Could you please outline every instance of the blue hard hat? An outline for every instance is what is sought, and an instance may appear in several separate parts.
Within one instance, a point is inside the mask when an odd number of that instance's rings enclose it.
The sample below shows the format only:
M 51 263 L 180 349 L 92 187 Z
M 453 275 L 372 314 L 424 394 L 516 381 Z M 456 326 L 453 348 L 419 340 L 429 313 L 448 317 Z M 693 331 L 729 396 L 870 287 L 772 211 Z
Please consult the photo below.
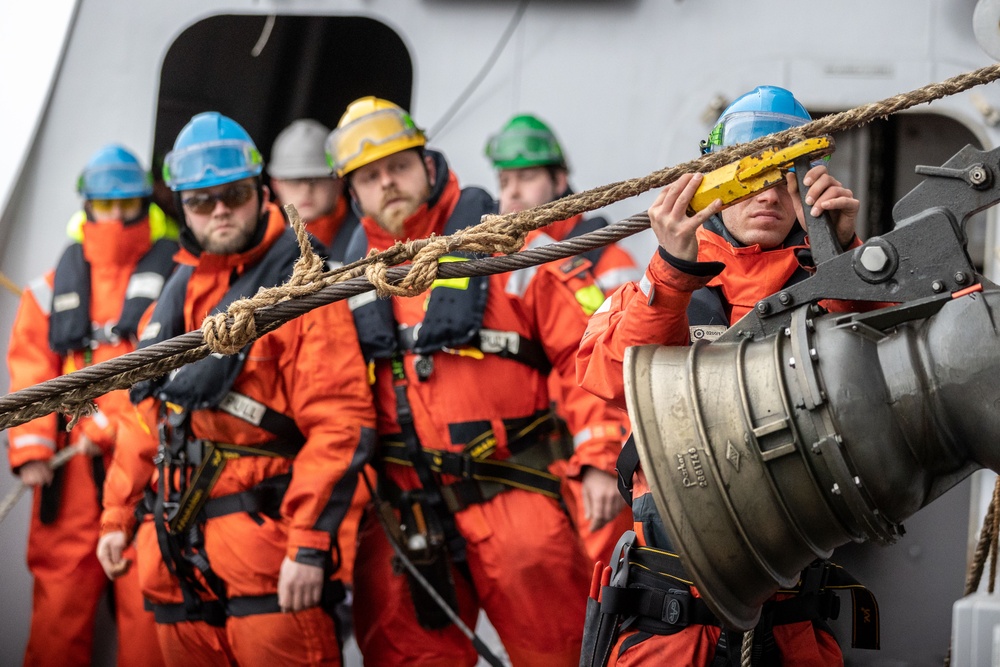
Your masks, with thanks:
M 707 140 L 701 143 L 702 153 L 715 152 L 732 145 L 748 142 L 761 137 L 807 123 L 812 119 L 805 108 L 788 90 L 775 86 L 760 86 L 739 97 L 724 110 Z
M 92 156 L 85 166 L 77 181 L 77 190 L 85 199 L 124 199 L 138 197 L 148 197 L 153 193 L 152 176 L 142 167 L 135 155 L 125 148 L 116 144 L 110 144 L 103 147 Z
M 233 120 L 217 112 L 206 112 L 194 116 L 177 136 L 172 151 L 165 156 L 163 169 L 164 181 L 172 191 L 177 192 L 210 187 L 261 175 L 263 168 L 263 159 L 253 141 L 243 127 Z

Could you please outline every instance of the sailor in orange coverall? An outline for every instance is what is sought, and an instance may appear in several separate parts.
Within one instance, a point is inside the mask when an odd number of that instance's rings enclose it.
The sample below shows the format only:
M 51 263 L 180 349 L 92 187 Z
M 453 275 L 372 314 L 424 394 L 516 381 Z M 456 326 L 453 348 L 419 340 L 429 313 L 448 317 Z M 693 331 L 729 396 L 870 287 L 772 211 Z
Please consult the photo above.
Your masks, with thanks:
M 535 115 L 523 114 L 512 117 L 500 131 L 489 139 L 485 152 L 498 173 L 500 214 L 521 211 L 554 201 L 571 193 L 567 160 L 560 144 L 551 128 Z M 587 466 L 582 469 L 572 455 L 572 447 L 566 446 L 567 459 L 556 461 L 549 469 L 563 478 L 563 497 L 590 561 L 609 563 L 613 549 L 621 534 L 632 526 L 631 512 L 618 493 L 616 474 L 613 467 L 603 470 Z M 618 244 L 610 244 L 581 254 L 588 261 L 597 284 L 606 295 L 627 282 L 638 280 L 643 275 L 629 253 Z M 601 216 L 591 216 L 585 219 L 582 214 L 546 226 L 529 234 L 527 243 L 532 245 L 540 235 L 541 240 L 560 241 L 600 229 L 609 223 Z M 550 375 L 550 394 L 556 398 L 555 412 L 559 414 L 560 380 L 556 372 Z M 583 492 L 584 485 L 581 478 L 591 478 L 586 496 Z M 628 431 L 627 417 L 622 412 L 623 430 Z M 557 434 L 570 440 L 561 427 Z
M 349 241 L 359 222 L 343 192 L 342 180 L 331 175 L 325 158 L 324 143 L 331 130 L 314 119 L 300 119 L 293 122 L 279 133 L 272 147 L 271 155 L 266 167 L 274 193 L 280 205 L 291 204 L 295 206 L 307 229 L 326 247 L 328 264 L 340 267 Z
M 809 249 L 799 220 L 803 217 L 793 174 L 788 175 L 788 187 L 777 186 L 720 212 L 720 200 L 691 217 L 686 209 L 702 180 L 701 174 L 685 175 L 663 190 L 648 211 L 659 245 L 641 281 L 624 285 L 593 315 L 578 352 L 578 377 L 583 387 L 624 410 L 623 363 L 625 348 L 646 344 L 685 345 L 697 337 L 715 338 L 749 311 L 757 301 L 809 275 L 799 262 L 803 251 Z M 606 663 L 622 666 L 665 664 L 713 667 L 740 664 L 741 633 L 722 632 L 718 622 L 672 623 L 623 610 L 619 617 L 629 617 Z M 767 625 L 766 613 L 754 633 L 755 665 L 831 666 L 844 664 L 840 648 L 821 617 L 804 620 L 791 613 L 779 624 Z M 809 121 L 805 108 L 784 89 L 764 85 L 736 100 L 723 114 L 705 150 L 747 141 Z M 845 248 L 859 243 L 853 232 L 859 203 L 822 165 L 813 167 L 805 177 L 812 216 L 825 211 L 834 215 L 838 240 Z M 639 545 L 652 547 L 643 554 L 674 552 L 642 471 L 628 456 L 635 446 L 627 444 L 619 461 L 619 474 L 632 481 L 630 497 Z M 669 573 L 672 578 L 644 584 L 648 588 L 687 588 L 683 576 L 666 565 L 656 571 Z M 602 655 L 581 664 L 605 665 Z M 849 304 L 823 303 L 834 309 L 848 308 Z
M 554 366 L 565 380 L 565 411 L 582 463 L 604 469 L 616 455 L 622 438 L 620 417 L 572 382 L 575 349 L 586 322 L 585 310 L 604 298 L 588 273 L 574 259 L 491 277 L 437 281 L 429 293 L 409 298 L 376 299 L 373 292 L 350 299 L 364 353 L 370 362 L 379 422 L 380 497 L 394 504 L 400 535 L 394 535 L 467 624 L 475 626 L 478 610 L 485 609 L 514 665 L 577 665 L 590 569 L 568 518 L 559 503 L 559 477 L 550 474 L 548 369 Z M 405 111 L 388 101 L 367 96 L 351 104 L 327 142 L 327 154 L 365 216 L 348 260 L 373 248 L 388 248 L 398 240 L 446 233 L 477 223 L 482 214 L 495 211 L 493 199 L 479 188 L 461 189 L 442 154 L 425 149 L 425 137 Z M 393 551 L 375 516 L 363 520 L 355 579 L 355 628 L 366 663 L 377 665 L 474 665 L 477 658 L 473 646 L 419 587 L 393 572 Z M 457 252 L 440 261 L 461 261 L 468 257 Z
M 176 228 L 150 200 L 153 182 L 132 153 L 117 145 L 104 146 L 90 159 L 77 184 L 84 201 L 84 211 L 71 221 L 69 232 L 76 242 L 65 251 L 56 270 L 33 282 L 23 293 L 7 350 L 12 392 L 133 351 L 140 316 L 157 295 L 174 266 Z M 35 487 L 28 547 L 28 566 L 34 577 L 33 609 L 24 665 L 91 665 L 96 607 L 108 581 L 94 553 L 99 533 L 100 492 L 105 466 L 116 446 L 122 444 L 120 424 L 133 411 L 125 391 L 114 391 L 96 399 L 99 412 L 84 418 L 67 435 L 63 416 L 49 415 L 10 429 L 9 464 L 24 484 Z M 152 617 L 144 608 L 134 567 L 118 579 L 114 585 L 119 665 L 162 665 Z M 77 447 L 81 453 L 53 472 L 48 463 L 56 451 L 65 447 Z M 122 558 L 134 562 L 135 550 L 130 546 Z
M 138 527 L 142 591 L 156 615 L 158 633 L 168 665 L 340 665 L 334 620 L 327 611 L 339 600 L 338 591 L 328 583 L 340 564 L 336 533 L 350 507 L 359 474 L 374 445 L 374 414 L 364 366 L 346 304 L 334 304 L 310 312 L 261 337 L 234 356 L 213 355 L 131 390 L 140 418 L 129 425 L 130 446 L 118 450 L 107 476 L 99 553 L 103 565 L 111 571 L 120 559 L 120 551 L 135 528 L 134 509 L 150 486 L 144 503 L 153 516 Z M 299 253 L 295 236 L 261 184 L 262 159 L 244 129 L 231 119 L 210 111 L 196 116 L 182 130 L 165 162 L 166 181 L 179 197 L 184 217 L 178 270 L 166 287 L 141 335 L 144 346 L 196 328 L 208 314 L 223 311 L 233 300 L 286 280 Z

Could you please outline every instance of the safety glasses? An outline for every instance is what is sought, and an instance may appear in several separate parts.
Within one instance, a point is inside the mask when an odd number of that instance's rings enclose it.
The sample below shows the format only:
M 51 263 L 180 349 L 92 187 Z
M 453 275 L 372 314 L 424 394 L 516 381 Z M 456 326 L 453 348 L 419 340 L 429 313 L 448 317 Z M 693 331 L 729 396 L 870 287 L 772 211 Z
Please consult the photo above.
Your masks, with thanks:
M 112 199 L 91 199 L 87 201 L 94 213 L 105 215 L 111 214 L 116 211 L 116 207 L 118 211 L 132 212 L 138 210 L 142 203 L 142 199 L 138 197 L 130 197 L 132 198 Z
M 239 183 L 230 186 L 218 193 L 197 193 L 182 199 L 183 206 L 191 212 L 204 215 L 209 214 L 216 208 L 216 202 L 221 202 L 227 207 L 232 209 L 246 204 L 253 196 L 256 188 L 253 184 Z
M 511 131 L 499 134 L 491 138 L 486 148 L 486 156 L 495 162 L 503 162 L 521 159 L 533 161 L 550 161 L 556 163 L 563 159 L 560 147 L 555 142 L 552 135 L 544 132 L 526 129 L 518 132 Z

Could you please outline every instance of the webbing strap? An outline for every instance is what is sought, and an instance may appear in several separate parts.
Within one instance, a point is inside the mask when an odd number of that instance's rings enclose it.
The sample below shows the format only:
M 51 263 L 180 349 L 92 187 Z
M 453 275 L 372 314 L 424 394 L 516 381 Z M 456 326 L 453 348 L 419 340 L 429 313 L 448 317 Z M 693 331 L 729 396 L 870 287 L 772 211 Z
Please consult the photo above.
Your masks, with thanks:
M 442 496 L 440 486 L 434 477 L 426 457 L 421 454 L 423 450 L 415 426 L 412 411 L 407 394 L 408 382 L 406 378 L 401 355 L 397 354 L 390 360 L 393 376 L 393 386 L 396 399 L 397 421 L 400 427 L 404 441 L 401 451 L 404 457 L 400 461 L 413 467 L 417 475 L 429 506 L 440 520 L 447 548 L 453 560 L 460 562 L 465 562 L 465 538 L 459 533 L 452 514 Z
M 238 392 L 230 390 L 220 402 L 217 409 L 268 431 L 276 436 L 278 442 L 288 443 L 287 453 L 283 453 L 279 455 L 292 458 L 305 443 L 306 439 L 293 418 L 275 410 L 265 404 Z
M 245 446 L 203 441 L 205 449 L 201 463 L 195 472 L 179 503 L 178 511 L 175 518 L 169 522 L 170 531 L 181 535 L 193 524 L 208 501 L 211 491 L 218 480 L 227 462 L 233 459 L 245 456 L 293 457 L 298 448 L 293 445 L 277 441 L 250 446 Z
M 217 600 L 204 600 L 195 608 L 190 608 L 186 603 L 166 604 L 155 604 L 144 598 L 144 610 L 153 612 L 155 623 L 160 624 L 172 624 L 193 621 L 201 621 L 215 627 L 225 627 L 226 612 L 223 603 Z
M 560 498 L 561 479 L 546 471 L 545 467 L 552 462 L 552 456 L 546 442 L 540 442 L 504 460 L 490 459 L 475 459 L 467 454 L 422 448 L 421 457 L 432 472 L 483 482 L 490 482 L 539 493 L 555 499 Z M 402 465 L 413 465 L 406 455 L 405 445 L 383 440 L 383 461 Z
M 656 619 L 680 629 L 689 625 L 720 625 L 718 620 L 701 598 L 696 598 L 687 590 L 677 589 L 621 588 L 610 586 L 603 586 L 601 593 L 601 613 L 618 615 L 623 617 L 640 616 Z
M 817 561 L 804 570 L 799 585 L 791 589 L 782 589 L 777 592 L 796 596 L 782 600 L 765 602 L 761 620 L 773 626 L 805 621 L 821 621 L 837 618 L 840 608 L 837 590 L 849 590 L 852 595 L 852 648 L 878 649 L 880 644 L 878 606 L 874 595 L 840 566 L 826 561 Z M 629 566 L 626 585 L 634 588 L 608 587 L 602 594 L 602 613 L 616 613 L 626 616 L 643 616 L 672 626 L 676 623 L 665 618 L 672 604 L 675 616 L 700 618 L 701 612 L 697 602 L 685 606 L 680 598 L 693 582 L 685 571 L 677 554 L 662 550 L 642 546 L 629 548 Z M 687 623 L 722 625 L 713 617 L 712 621 L 692 620 Z M 643 630 L 657 632 L 646 624 L 639 623 Z M 640 593 L 620 593 L 623 589 Z
M 491 354 L 507 359 L 519 362 L 546 375 L 552 370 L 552 365 L 541 343 L 512 331 L 495 330 L 483 328 L 467 344 L 485 354 Z M 417 336 L 420 326 L 400 326 L 397 337 L 400 348 L 412 352 L 418 343 Z M 444 348 L 445 352 L 450 348 Z
M 244 491 L 211 498 L 205 504 L 201 514 L 207 521 L 221 516 L 243 512 L 250 514 L 263 514 L 274 518 L 278 516 L 281 502 L 291 480 L 291 474 L 283 474 L 267 478 L 253 487 Z

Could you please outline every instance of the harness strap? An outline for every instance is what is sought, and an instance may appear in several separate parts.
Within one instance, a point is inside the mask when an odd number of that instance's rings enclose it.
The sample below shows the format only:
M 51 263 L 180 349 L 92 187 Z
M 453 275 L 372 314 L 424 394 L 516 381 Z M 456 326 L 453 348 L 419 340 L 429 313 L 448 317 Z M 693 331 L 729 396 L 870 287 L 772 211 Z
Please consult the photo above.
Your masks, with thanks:
M 157 624 L 173 624 L 190 621 L 199 621 L 204 622 L 214 627 L 225 627 L 226 613 L 224 604 L 218 600 L 202 601 L 199 610 L 192 612 L 185 603 L 167 604 L 155 604 L 144 598 L 144 607 L 146 611 L 151 611 L 154 615 L 154 619 Z
M 546 375 L 551 371 L 552 366 L 541 343 L 512 331 L 485 329 L 480 330 L 467 344 L 485 354 L 492 354 L 524 364 Z M 407 351 L 413 351 L 418 345 L 417 335 L 421 326 L 401 326 L 398 330 L 397 338 L 401 349 Z M 450 348 L 444 348 L 445 353 Z
M 276 436 L 278 442 L 287 443 L 287 449 L 278 449 L 269 442 L 267 449 L 287 458 L 293 458 L 305 443 L 306 438 L 292 418 L 271 408 L 265 404 L 240 393 L 230 390 L 218 404 L 217 409 L 268 431 Z
M 207 520 L 231 514 L 244 512 L 251 515 L 263 514 L 275 518 L 279 515 L 280 506 L 285 492 L 291 480 L 291 474 L 284 474 L 267 478 L 250 489 L 244 491 L 211 498 L 205 504 L 202 510 L 202 515 Z
M 505 460 L 490 459 L 477 459 L 467 454 L 422 448 L 420 454 L 425 463 L 431 471 L 461 478 L 463 482 L 491 483 L 503 486 L 489 497 L 494 497 L 503 487 L 518 488 L 539 493 L 555 499 L 561 498 L 561 481 L 559 477 L 550 473 L 545 468 L 555 460 L 545 440 L 540 440 Z M 383 461 L 408 466 L 413 464 L 406 456 L 405 446 L 401 443 L 383 440 Z M 456 496 L 469 498 L 472 502 L 465 502 L 463 507 L 486 499 L 475 500 L 472 485 L 459 483 L 441 486 L 442 490 L 451 489 Z M 485 496 L 491 489 L 479 488 L 480 495 Z
M 278 441 L 274 441 L 253 446 L 241 446 L 202 440 L 204 447 L 202 459 L 180 501 L 176 517 L 169 522 L 170 531 L 179 534 L 184 533 L 196 520 L 208 501 L 212 489 L 218 480 L 227 462 L 243 456 L 264 456 L 289 458 L 288 454 L 292 448 L 289 444 Z
M 636 617 L 634 625 L 644 631 L 656 634 L 672 634 L 691 624 L 722 625 L 701 599 L 693 596 L 689 590 L 693 583 L 685 571 L 677 554 L 644 546 L 632 546 L 628 551 L 628 562 L 624 580 L 602 588 L 600 612 L 625 618 Z M 838 617 L 841 608 L 837 590 L 851 590 L 853 615 L 852 648 L 879 649 L 878 605 L 872 593 L 838 565 L 825 561 L 816 561 L 803 571 L 799 586 L 791 589 L 780 589 L 778 593 L 794 595 L 783 600 L 765 602 L 762 609 L 761 624 L 770 627 L 805 621 L 820 623 Z
M 403 445 L 400 452 L 406 457 L 400 460 L 404 465 L 408 462 L 415 470 L 428 504 L 440 521 L 445 543 L 453 560 L 457 562 L 465 562 L 465 540 L 455 525 L 453 513 L 449 511 L 442 495 L 440 486 L 432 473 L 427 457 L 421 454 L 425 450 L 421 445 L 414 423 L 412 410 L 407 395 L 408 382 L 406 378 L 401 355 L 396 353 L 390 361 L 393 377 L 393 387 L 396 399 L 397 420 L 403 436 Z

